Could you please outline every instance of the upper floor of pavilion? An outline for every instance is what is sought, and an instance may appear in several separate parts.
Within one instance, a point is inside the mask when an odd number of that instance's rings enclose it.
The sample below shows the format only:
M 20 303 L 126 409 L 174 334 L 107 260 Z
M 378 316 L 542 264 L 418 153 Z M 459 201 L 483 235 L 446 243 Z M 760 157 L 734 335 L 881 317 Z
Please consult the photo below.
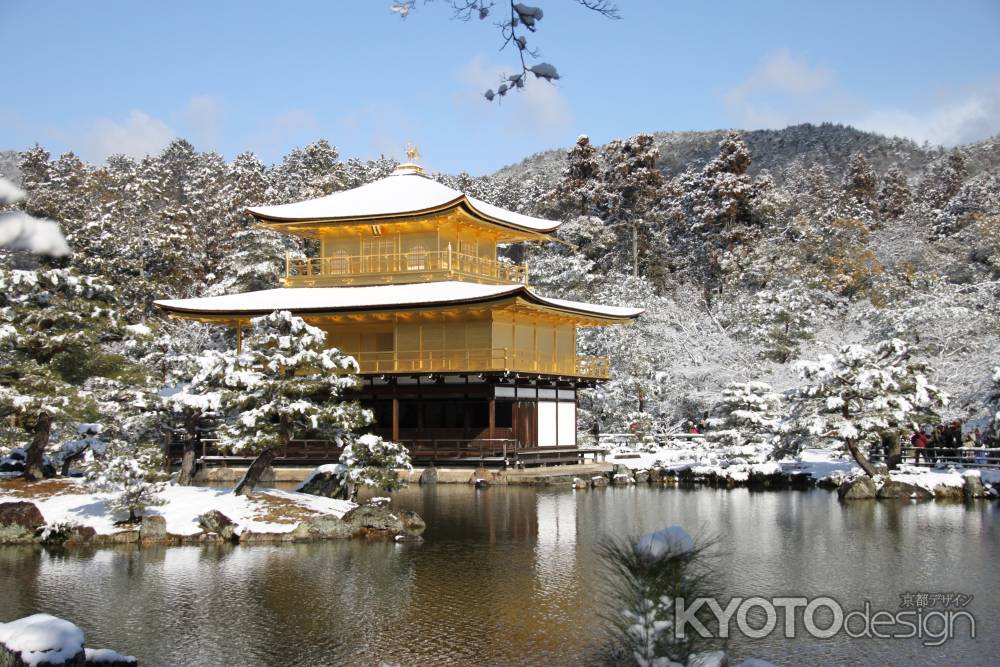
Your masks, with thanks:
M 451 280 L 493 284 L 528 284 L 528 265 L 512 263 L 498 256 L 497 246 L 516 242 L 548 240 L 561 223 L 512 212 L 467 195 L 426 177 L 418 164 L 402 164 L 388 177 L 360 187 L 315 199 L 280 205 L 252 207 L 246 210 L 266 228 L 317 241 L 320 255 L 313 257 L 286 257 L 285 287 L 319 287 L 417 283 Z

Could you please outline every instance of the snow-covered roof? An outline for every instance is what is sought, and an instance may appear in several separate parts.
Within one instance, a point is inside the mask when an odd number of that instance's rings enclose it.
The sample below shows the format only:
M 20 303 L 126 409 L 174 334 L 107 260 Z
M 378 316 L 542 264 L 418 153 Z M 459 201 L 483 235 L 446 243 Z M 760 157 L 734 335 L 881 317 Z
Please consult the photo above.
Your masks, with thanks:
M 300 314 L 313 314 L 430 306 L 442 306 L 489 302 L 515 297 L 543 307 L 603 319 L 622 320 L 636 318 L 644 309 L 600 305 L 543 297 L 524 285 L 498 285 L 453 281 L 373 286 L 281 288 L 221 296 L 154 301 L 155 305 L 171 313 L 219 317 L 228 315 L 251 317 L 265 314 L 278 310 L 287 310 Z
M 522 231 L 545 233 L 554 231 L 561 223 L 515 213 L 471 197 L 422 175 L 419 170 L 403 165 L 389 176 L 369 184 L 315 199 L 280 205 L 251 207 L 246 210 L 262 222 L 277 223 L 329 222 L 409 217 L 464 206 L 473 214 L 495 224 Z

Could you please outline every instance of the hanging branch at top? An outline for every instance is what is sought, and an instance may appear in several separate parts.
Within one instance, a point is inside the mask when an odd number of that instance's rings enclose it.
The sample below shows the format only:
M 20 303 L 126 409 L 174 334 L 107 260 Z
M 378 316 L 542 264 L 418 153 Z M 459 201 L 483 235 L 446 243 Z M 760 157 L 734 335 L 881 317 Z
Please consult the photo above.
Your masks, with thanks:
M 544 14 L 543 9 L 510 0 L 510 16 L 496 24 L 503 38 L 500 51 L 512 45 L 517 50 L 521 67 L 520 72 L 503 76 L 497 90 L 489 89 L 483 95 L 489 101 L 505 96 L 509 91 L 524 88 L 526 74 L 531 73 L 537 78 L 552 82 L 561 78 L 555 66 L 545 62 L 529 65 L 525 55 L 532 59 L 540 58 L 539 50 L 528 48 L 528 39 L 525 31 L 535 33 Z M 450 0 L 454 20 L 470 21 L 474 16 L 484 21 L 489 15 L 495 4 L 492 0 Z M 605 0 L 575 0 L 578 4 L 607 18 L 615 20 L 622 18 L 616 4 Z M 416 0 L 399 0 L 391 4 L 390 9 L 405 19 L 416 5 Z

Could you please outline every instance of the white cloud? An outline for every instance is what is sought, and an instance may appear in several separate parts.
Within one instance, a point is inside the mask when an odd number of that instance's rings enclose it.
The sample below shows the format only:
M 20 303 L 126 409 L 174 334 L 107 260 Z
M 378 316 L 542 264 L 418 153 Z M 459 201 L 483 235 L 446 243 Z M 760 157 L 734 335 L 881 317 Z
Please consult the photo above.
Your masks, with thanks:
M 811 67 L 804 60 L 795 58 L 788 50 L 784 49 L 776 52 L 769 57 L 762 66 L 742 82 L 728 91 L 726 97 L 728 104 L 737 107 L 746 104 L 753 96 L 775 92 L 793 96 L 802 96 L 814 94 L 827 88 L 833 83 L 834 77 L 831 69 L 820 67 Z
M 529 74 L 523 89 L 510 92 L 504 97 L 488 103 L 483 95 L 487 89 L 496 90 L 505 75 L 513 73 L 509 66 L 486 64 L 479 55 L 458 70 L 458 77 L 466 90 L 455 97 L 456 105 L 464 116 L 495 125 L 508 135 L 548 138 L 559 138 L 572 122 L 568 100 L 557 85 L 540 80 Z
M 90 130 L 84 136 L 81 148 L 81 152 L 86 159 L 101 161 L 114 154 L 123 154 L 138 158 L 161 151 L 177 134 L 161 120 L 139 110 L 132 110 L 125 122 L 118 122 L 105 118 L 97 119 Z
M 921 112 L 911 112 L 893 109 L 873 109 L 855 119 L 852 124 L 859 128 L 891 135 L 908 137 L 920 142 L 926 141 L 931 144 L 949 146 L 978 141 L 1000 133 L 1000 80 L 979 88 L 959 90 L 939 95 L 936 103 Z
M 843 86 L 831 69 L 813 65 L 786 50 L 779 50 L 768 57 L 763 64 L 742 81 L 724 92 L 723 98 L 731 116 L 738 125 L 749 128 L 776 128 L 803 122 L 837 122 L 886 135 L 907 137 L 917 141 L 948 146 L 980 140 L 1000 133 L 1000 81 L 958 90 L 942 91 L 925 101 L 921 107 L 907 110 L 875 106 Z
M 179 124 L 182 130 L 181 134 L 192 142 L 198 150 L 214 150 L 218 149 L 219 125 L 219 120 L 223 107 L 221 98 L 213 95 L 199 95 L 191 98 L 176 115 Z

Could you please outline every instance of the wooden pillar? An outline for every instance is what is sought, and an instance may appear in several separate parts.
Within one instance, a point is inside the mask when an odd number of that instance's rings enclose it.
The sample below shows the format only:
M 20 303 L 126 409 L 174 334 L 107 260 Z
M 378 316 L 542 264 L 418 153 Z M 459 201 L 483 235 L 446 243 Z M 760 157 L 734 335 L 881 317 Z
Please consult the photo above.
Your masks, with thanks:
M 491 440 L 495 438 L 495 411 L 496 403 L 495 398 L 489 398 L 489 406 L 488 437 Z
M 242 323 L 239 319 L 236 322 L 236 348 L 237 354 L 242 354 Z
M 392 435 L 391 437 L 392 441 L 398 443 L 399 441 L 399 399 L 395 397 L 392 400 Z

